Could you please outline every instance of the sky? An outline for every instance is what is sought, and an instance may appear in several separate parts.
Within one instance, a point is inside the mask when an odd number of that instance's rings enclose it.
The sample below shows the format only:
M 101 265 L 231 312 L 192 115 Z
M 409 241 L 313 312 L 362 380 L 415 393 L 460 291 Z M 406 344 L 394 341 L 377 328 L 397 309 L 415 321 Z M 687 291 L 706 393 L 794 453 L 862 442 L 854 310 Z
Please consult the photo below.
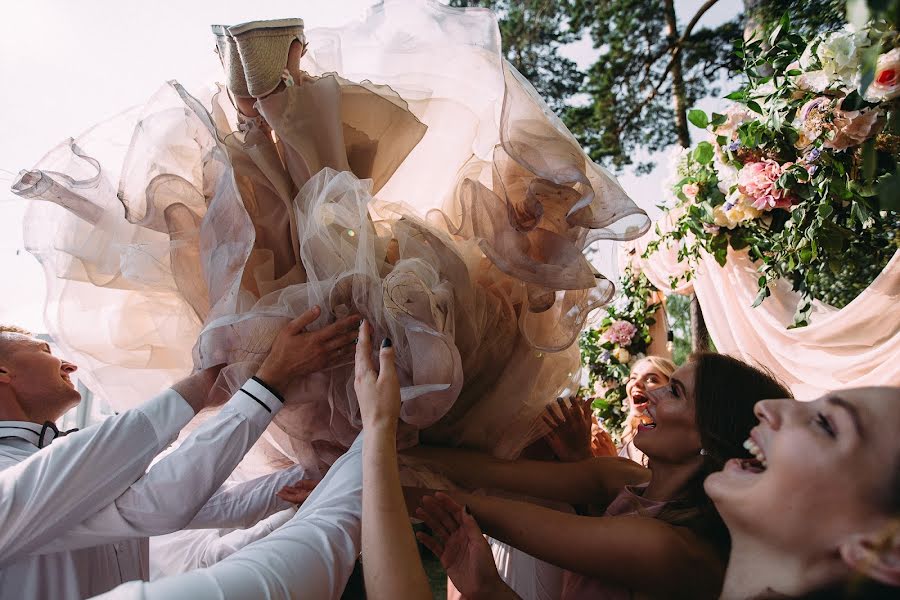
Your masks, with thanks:
M 373 0 L 266 0 L 262 2 L 227 0 L 158 0 L 152 3 L 121 0 L 33 0 L 2 2 L 0 16 L 5 26 L 0 41 L 0 117 L 4 121 L 0 138 L 0 273 L 0 323 L 16 323 L 35 331 L 43 331 L 42 312 L 45 285 L 39 265 L 22 247 L 21 223 L 27 203 L 7 192 L 16 172 L 32 167 L 51 147 L 130 107 L 144 102 L 167 80 L 176 79 L 189 90 L 222 78 L 209 27 L 212 23 L 233 24 L 251 20 L 295 16 L 303 17 L 307 29 L 336 26 L 362 18 Z M 659 212 L 654 208 L 662 196 L 661 183 L 668 178 L 668 164 L 661 164 L 657 171 L 641 178 L 625 173 L 619 180 L 633 199 L 653 217 Z M 741 10 L 741 0 L 720 0 L 704 16 L 697 26 L 712 26 L 731 18 Z M 583 66 L 591 63 L 595 54 L 588 39 L 565 48 L 563 52 Z M 689 20 L 703 0 L 676 0 L 676 10 L 682 23 Z M 697 106 L 709 110 L 722 106 L 718 99 L 706 99 Z

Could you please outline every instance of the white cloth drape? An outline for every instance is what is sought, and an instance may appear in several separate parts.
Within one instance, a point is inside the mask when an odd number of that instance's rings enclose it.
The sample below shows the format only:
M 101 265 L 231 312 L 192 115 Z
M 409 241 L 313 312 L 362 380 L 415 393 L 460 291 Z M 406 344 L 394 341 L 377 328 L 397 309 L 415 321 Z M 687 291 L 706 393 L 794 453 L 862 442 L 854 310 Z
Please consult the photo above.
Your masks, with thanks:
M 799 399 L 811 399 L 829 390 L 874 385 L 900 385 L 900 308 L 896 305 L 900 299 L 900 252 L 896 253 L 877 279 L 851 303 L 841 310 L 816 302 L 809 326 L 789 330 L 799 297 L 784 280 L 775 284 L 769 297 L 755 309 L 751 307 L 757 292 L 758 271 L 745 252 L 729 251 L 727 263 L 721 268 L 709 254 L 702 258 L 692 281 L 679 283 L 674 292 L 684 294 L 695 293 L 701 306 L 708 330 L 717 350 L 766 367 L 791 389 Z M 662 247 L 646 259 L 637 259 L 652 283 L 662 290 L 670 292 L 670 278 L 684 272 L 685 265 L 677 260 L 677 249 Z M 638 257 L 658 234 L 651 232 L 632 243 Z M 671 217 L 665 217 L 658 222 L 663 233 L 671 224 Z

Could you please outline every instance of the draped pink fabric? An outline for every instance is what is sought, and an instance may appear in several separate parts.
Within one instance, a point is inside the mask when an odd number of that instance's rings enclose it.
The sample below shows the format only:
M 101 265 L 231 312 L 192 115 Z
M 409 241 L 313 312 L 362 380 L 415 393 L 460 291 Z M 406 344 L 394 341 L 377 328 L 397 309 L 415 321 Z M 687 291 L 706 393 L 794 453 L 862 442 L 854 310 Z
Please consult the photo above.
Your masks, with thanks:
M 841 310 L 816 302 L 809 326 L 789 330 L 797 304 L 798 296 L 785 281 L 776 282 L 766 300 L 756 308 L 751 307 L 758 291 L 757 282 L 759 275 L 746 253 L 729 250 L 727 264 L 721 268 L 709 254 L 701 258 L 693 281 L 679 284 L 675 291 L 682 294 L 695 293 L 702 308 L 705 321 L 717 350 L 763 365 L 789 386 L 798 398 L 811 399 L 829 390 L 870 385 L 900 385 L 900 252 L 896 253 L 880 275 L 863 293 Z M 668 291 L 670 278 L 684 273 L 684 265 L 677 260 L 677 251 L 674 247 L 662 248 L 640 263 L 649 279 L 660 289 Z M 631 243 L 639 256 L 657 234 L 652 231 Z M 670 221 L 664 217 L 657 223 L 664 231 Z

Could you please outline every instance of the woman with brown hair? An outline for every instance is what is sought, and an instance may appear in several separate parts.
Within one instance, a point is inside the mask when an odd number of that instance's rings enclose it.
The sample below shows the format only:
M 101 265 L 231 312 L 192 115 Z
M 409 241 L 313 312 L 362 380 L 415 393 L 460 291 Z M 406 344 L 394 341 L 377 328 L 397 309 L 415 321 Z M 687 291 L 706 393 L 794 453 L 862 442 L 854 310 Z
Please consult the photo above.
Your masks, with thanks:
M 486 533 L 543 560 L 566 568 L 576 574 L 565 585 L 563 598 L 626 598 L 638 595 L 697 598 L 716 598 L 721 588 L 730 543 L 728 533 L 703 488 L 703 480 L 731 458 L 749 456 L 742 446 L 754 422 L 753 405 L 764 398 L 789 395 L 789 391 L 767 374 L 736 359 L 716 354 L 698 354 L 674 373 L 668 386 L 649 391 L 646 411 L 651 421 L 638 426 L 635 443 L 649 458 L 649 469 L 620 458 L 598 458 L 572 463 L 498 460 L 477 452 L 454 449 L 418 447 L 408 454 L 467 489 L 489 488 L 574 504 L 591 504 L 596 517 L 568 514 L 523 502 L 465 493 L 449 493 L 455 500 L 466 504 Z M 445 531 L 425 510 L 416 513 L 438 532 Z M 466 581 L 456 581 L 457 587 L 467 596 L 474 591 Z

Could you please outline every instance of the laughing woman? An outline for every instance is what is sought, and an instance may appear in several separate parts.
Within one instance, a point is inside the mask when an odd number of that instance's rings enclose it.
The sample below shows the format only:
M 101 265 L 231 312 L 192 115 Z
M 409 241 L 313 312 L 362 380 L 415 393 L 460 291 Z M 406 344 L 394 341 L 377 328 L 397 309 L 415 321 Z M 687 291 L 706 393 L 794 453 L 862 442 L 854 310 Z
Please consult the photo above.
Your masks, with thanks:
M 732 549 L 722 598 L 896 598 L 900 597 L 900 437 L 900 387 L 880 387 L 835 391 L 811 402 L 768 400 L 755 406 L 760 425 L 753 428 L 749 445 L 756 459 L 729 462 L 723 471 L 710 476 L 704 486 L 727 524 L 732 540 Z
M 634 442 L 649 458 L 649 469 L 622 458 L 599 458 L 564 464 L 535 461 L 505 461 L 465 450 L 419 447 L 408 454 L 423 467 L 440 472 L 467 489 L 487 488 L 575 504 L 593 504 L 599 517 L 567 514 L 528 503 L 465 493 L 450 493 L 457 502 L 465 503 L 486 533 L 536 557 L 573 571 L 564 588 L 563 599 L 655 597 L 715 598 L 721 589 L 730 543 L 727 530 L 703 488 L 704 479 L 731 458 L 749 456 L 742 447 L 754 423 L 753 404 L 765 398 L 790 396 L 788 391 L 768 375 L 737 360 L 718 354 L 701 354 L 674 372 L 668 385 L 647 393 L 650 423 L 640 425 Z M 420 510 L 416 514 L 428 522 L 428 514 Z

